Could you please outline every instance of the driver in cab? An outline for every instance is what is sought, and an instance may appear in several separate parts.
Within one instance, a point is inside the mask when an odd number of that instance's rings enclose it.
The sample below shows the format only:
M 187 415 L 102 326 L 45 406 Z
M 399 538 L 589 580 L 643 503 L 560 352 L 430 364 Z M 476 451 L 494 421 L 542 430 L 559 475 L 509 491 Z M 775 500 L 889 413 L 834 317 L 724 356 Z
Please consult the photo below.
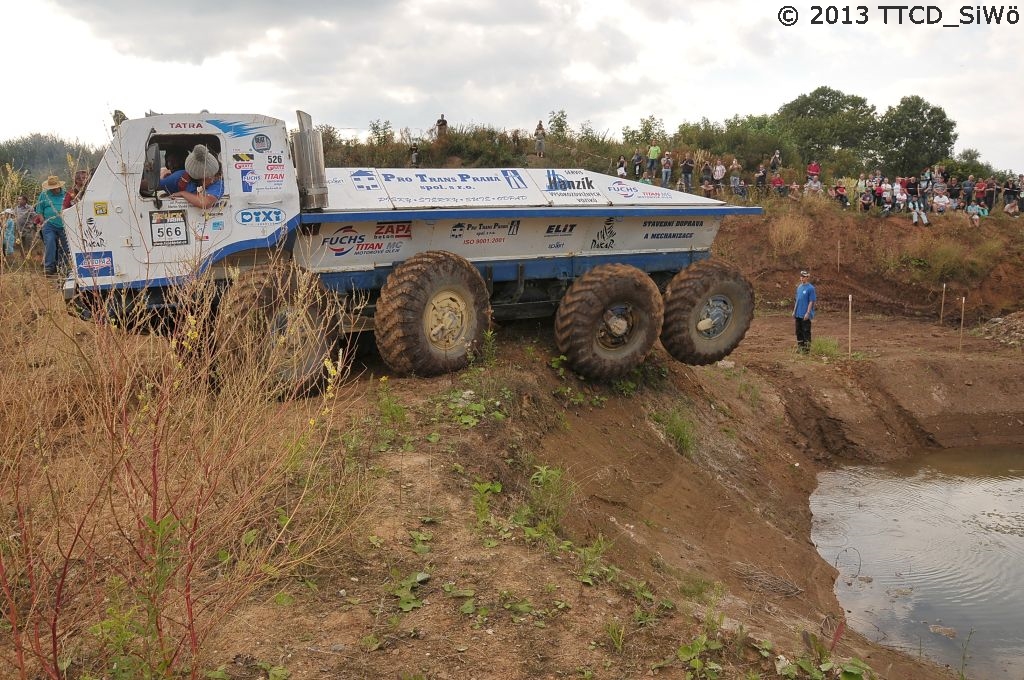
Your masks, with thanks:
M 224 186 L 223 177 L 220 171 L 220 164 L 215 155 L 204 145 L 198 143 L 185 159 L 185 173 L 179 180 L 178 186 L 180 190 L 174 192 L 169 197 L 183 199 L 193 206 L 202 209 L 207 209 L 213 206 L 224 194 Z

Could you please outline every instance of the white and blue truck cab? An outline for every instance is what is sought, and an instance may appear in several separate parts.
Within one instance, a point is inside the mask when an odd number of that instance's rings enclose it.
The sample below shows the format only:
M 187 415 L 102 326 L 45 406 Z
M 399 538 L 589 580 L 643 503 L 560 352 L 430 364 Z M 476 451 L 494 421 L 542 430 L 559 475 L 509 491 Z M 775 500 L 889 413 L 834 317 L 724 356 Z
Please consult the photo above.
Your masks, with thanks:
M 358 318 L 337 331 L 373 330 L 382 358 L 395 372 L 434 375 L 465 366 L 493 320 L 555 314 L 555 342 L 577 372 L 595 379 L 615 379 L 635 368 L 658 340 L 677 360 L 697 364 L 717 361 L 736 348 L 750 325 L 754 304 L 752 288 L 740 273 L 710 258 L 711 247 L 723 217 L 759 213 L 761 208 L 739 206 L 581 169 L 480 168 L 325 168 L 320 137 L 307 113 L 298 112 L 299 129 L 290 134 L 283 120 L 252 114 L 168 114 L 121 121 L 80 202 L 64 213 L 74 269 L 64 285 L 65 297 L 80 313 L 129 305 L 157 311 L 170 305 L 173 288 L 200 275 L 218 292 L 217 315 L 234 324 L 244 315 L 276 315 L 275 305 L 253 304 L 260 287 L 275 285 L 267 270 L 284 267 L 313 275 L 322 292 L 340 301 L 359 300 Z M 207 209 L 156 190 L 168 153 L 185 153 L 202 143 L 220 160 L 224 195 Z M 291 380 L 306 383 L 332 349 L 329 342 L 293 351 L 309 353 Z M 280 308 L 288 308 L 288 290 L 280 290 Z M 267 320 L 268 343 L 279 326 Z

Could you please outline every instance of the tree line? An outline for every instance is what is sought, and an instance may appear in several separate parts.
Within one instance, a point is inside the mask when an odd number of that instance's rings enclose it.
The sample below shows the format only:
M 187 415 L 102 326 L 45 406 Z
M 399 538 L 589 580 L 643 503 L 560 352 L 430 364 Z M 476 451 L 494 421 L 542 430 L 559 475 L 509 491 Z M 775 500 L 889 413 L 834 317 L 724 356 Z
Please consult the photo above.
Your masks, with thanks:
M 824 86 L 784 104 L 773 114 L 734 116 L 720 123 L 704 118 L 697 122 L 683 122 L 670 134 L 661 119 L 653 115 L 641 119 L 636 127 L 623 126 L 620 140 L 596 132 L 588 120 L 571 130 L 565 110 L 551 111 L 548 123 L 548 139 L 572 150 L 566 159 L 575 166 L 608 173 L 620 153 L 656 142 L 667 148 L 703 150 L 715 155 L 735 157 L 751 172 L 780 149 L 785 166 L 802 168 L 816 159 L 829 177 L 853 176 L 879 168 L 890 177 L 919 174 L 924 167 L 941 164 L 958 177 L 1005 175 L 981 159 L 979 151 L 969 148 L 953 155 L 957 124 L 943 110 L 917 95 L 907 96 L 881 114 L 865 98 Z M 95 166 L 102 150 L 48 134 L 35 133 L 0 143 L 0 173 L 9 167 L 29 189 L 50 174 L 69 176 L 71 168 Z M 529 134 L 521 131 L 506 131 L 487 126 L 451 127 L 444 148 L 435 148 L 437 140 L 427 140 L 419 149 L 423 164 L 444 164 L 448 156 L 458 155 L 466 166 L 521 164 L 530 148 Z M 374 165 L 380 167 L 405 166 L 411 139 L 406 130 L 396 134 L 389 121 L 374 120 L 366 140 L 344 139 L 331 125 L 320 125 L 328 165 Z

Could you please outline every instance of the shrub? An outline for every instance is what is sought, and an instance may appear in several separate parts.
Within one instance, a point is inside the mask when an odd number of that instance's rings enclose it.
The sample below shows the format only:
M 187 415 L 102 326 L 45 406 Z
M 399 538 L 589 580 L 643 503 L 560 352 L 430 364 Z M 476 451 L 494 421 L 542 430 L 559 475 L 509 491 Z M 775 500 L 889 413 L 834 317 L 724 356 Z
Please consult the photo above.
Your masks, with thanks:
M 770 223 L 768 237 L 774 257 L 786 257 L 800 254 L 809 241 L 811 232 L 811 222 L 806 216 L 791 211 L 787 211 L 780 214 Z

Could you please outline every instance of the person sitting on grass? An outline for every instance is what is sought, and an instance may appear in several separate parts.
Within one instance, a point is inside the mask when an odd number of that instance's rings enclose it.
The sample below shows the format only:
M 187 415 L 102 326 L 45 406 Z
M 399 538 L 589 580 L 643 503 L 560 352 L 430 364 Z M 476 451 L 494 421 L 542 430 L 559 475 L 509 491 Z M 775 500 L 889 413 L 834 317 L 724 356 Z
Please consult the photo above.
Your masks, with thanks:
M 845 186 L 843 180 L 838 180 L 833 190 L 835 200 L 841 205 L 844 210 L 849 207 L 849 197 Z
M 869 212 L 874 202 L 874 191 L 869 187 L 862 192 L 859 199 L 861 211 L 865 213 Z
M 1020 210 L 1019 207 L 1019 200 L 1016 199 L 1006 203 L 1003 209 L 1004 213 L 1011 216 L 1015 219 L 1018 219 Z
M 913 225 L 917 225 L 920 218 L 923 226 L 928 226 L 929 222 L 925 203 L 919 198 L 913 198 L 908 201 L 907 208 L 910 211 Z
M 795 181 L 788 187 L 788 195 L 789 199 L 795 201 L 799 202 L 801 199 L 801 188 L 799 184 Z
M 966 213 L 971 224 L 975 227 L 980 227 L 980 218 L 988 215 L 987 207 L 974 198 L 966 209 Z

